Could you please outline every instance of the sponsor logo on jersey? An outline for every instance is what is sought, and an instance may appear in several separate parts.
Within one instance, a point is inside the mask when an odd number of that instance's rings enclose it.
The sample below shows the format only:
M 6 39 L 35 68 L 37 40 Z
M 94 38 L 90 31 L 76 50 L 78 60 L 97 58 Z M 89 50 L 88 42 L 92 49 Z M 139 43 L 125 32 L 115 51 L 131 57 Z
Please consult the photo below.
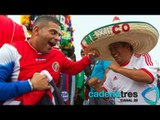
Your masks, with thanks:
M 39 61 L 45 61 L 47 59 L 45 58 L 37 58 L 34 60 Z
M 113 80 L 117 80 L 119 79 L 115 76 Z

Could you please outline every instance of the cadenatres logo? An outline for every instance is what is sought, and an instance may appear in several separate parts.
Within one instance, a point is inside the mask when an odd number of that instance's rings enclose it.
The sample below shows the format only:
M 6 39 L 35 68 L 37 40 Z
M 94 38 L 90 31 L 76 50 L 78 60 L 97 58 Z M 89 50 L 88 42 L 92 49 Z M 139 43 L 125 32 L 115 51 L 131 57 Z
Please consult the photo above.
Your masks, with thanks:
M 141 94 L 143 97 L 145 101 L 146 102 L 151 105 L 156 105 L 160 97 L 160 95 L 159 88 L 157 87 L 151 87 L 153 88 L 148 88 L 144 90 Z M 155 100 L 153 100 L 154 98 L 151 99 L 150 97 L 150 99 L 146 96 L 149 94 L 151 94 L 151 92 L 155 92 L 156 96 L 155 95 Z

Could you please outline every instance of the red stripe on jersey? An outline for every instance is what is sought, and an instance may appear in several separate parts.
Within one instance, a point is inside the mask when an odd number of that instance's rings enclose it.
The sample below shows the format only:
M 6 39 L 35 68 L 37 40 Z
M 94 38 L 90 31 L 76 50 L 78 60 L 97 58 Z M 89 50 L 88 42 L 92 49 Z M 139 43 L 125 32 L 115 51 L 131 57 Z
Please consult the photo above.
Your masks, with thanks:
M 146 64 L 149 66 L 152 66 L 153 64 L 153 63 L 149 54 L 145 54 L 142 56 L 144 56 Z
M 147 65 L 149 65 L 149 63 L 148 63 L 146 55 L 143 55 L 144 58 Z
M 106 88 L 103 86 L 102 87 L 104 91 L 104 92 L 108 92 Z M 106 97 L 103 98 L 106 102 L 110 99 L 108 98 L 104 98 Z
M 147 57 L 151 66 L 153 66 L 153 63 L 149 54 L 147 54 Z
M 107 90 L 103 85 L 102 87 L 105 92 L 109 92 Z
M 149 75 L 152 79 L 152 84 L 154 81 L 154 77 L 151 72 L 150 72 L 146 69 L 144 68 L 139 69 L 142 70 Z

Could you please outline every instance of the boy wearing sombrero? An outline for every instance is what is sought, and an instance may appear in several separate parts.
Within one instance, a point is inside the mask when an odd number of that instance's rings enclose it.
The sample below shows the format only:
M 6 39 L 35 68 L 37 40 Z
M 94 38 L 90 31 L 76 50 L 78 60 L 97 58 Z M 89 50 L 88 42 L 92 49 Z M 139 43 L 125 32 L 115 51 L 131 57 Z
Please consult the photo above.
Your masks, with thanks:
M 157 90 L 157 81 L 156 77 L 157 67 L 156 68 L 152 59 L 148 53 L 150 50 L 154 48 L 157 43 L 159 35 L 157 30 L 153 26 L 148 23 L 144 22 L 119 22 L 119 23 L 108 25 L 100 28 L 93 31 L 84 38 L 81 43 L 83 48 L 85 49 L 86 53 L 94 49 L 98 52 L 100 56 L 98 59 L 112 60 L 112 64 L 109 66 L 109 70 L 106 76 L 106 80 L 102 86 L 100 86 L 99 81 L 96 77 L 90 80 L 89 85 L 93 87 L 96 91 L 106 93 L 102 96 L 105 98 L 112 98 L 115 100 L 115 104 L 118 105 L 156 105 L 159 98 L 159 90 Z

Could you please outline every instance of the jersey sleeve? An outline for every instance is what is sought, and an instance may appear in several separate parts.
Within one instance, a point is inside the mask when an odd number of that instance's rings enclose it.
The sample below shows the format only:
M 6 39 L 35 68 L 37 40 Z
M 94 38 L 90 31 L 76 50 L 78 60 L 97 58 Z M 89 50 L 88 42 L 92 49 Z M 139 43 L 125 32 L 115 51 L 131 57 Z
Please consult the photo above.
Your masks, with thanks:
M 148 53 L 143 55 L 142 55 L 140 59 L 139 69 L 143 70 L 145 72 L 152 78 L 152 82 L 156 79 L 157 73 L 157 68 L 155 64 L 155 59 L 154 61 Z
M 67 57 L 63 56 L 60 58 L 63 59 L 62 72 L 69 74 L 74 75 L 80 72 L 86 68 L 91 62 L 91 60 L 86 56 L 84 57 L 80 60 L 76 62 L 74 62 L 68 59 Z
M 17 63 L 20 56 L 19 57 L 18 53 L 14 47 L 8 44 L 3 44 L 5 45 L 0 48 L 0 79 L 0 101 L 4 101 L 9 99 L 20 95 L 31 90 L 30 86 L 29 85 L 28 81 L 22 81 L 22 82 L 17 80 L 17 78 L 16 78 L 13 80 L 12 76 L 17 68 Z

